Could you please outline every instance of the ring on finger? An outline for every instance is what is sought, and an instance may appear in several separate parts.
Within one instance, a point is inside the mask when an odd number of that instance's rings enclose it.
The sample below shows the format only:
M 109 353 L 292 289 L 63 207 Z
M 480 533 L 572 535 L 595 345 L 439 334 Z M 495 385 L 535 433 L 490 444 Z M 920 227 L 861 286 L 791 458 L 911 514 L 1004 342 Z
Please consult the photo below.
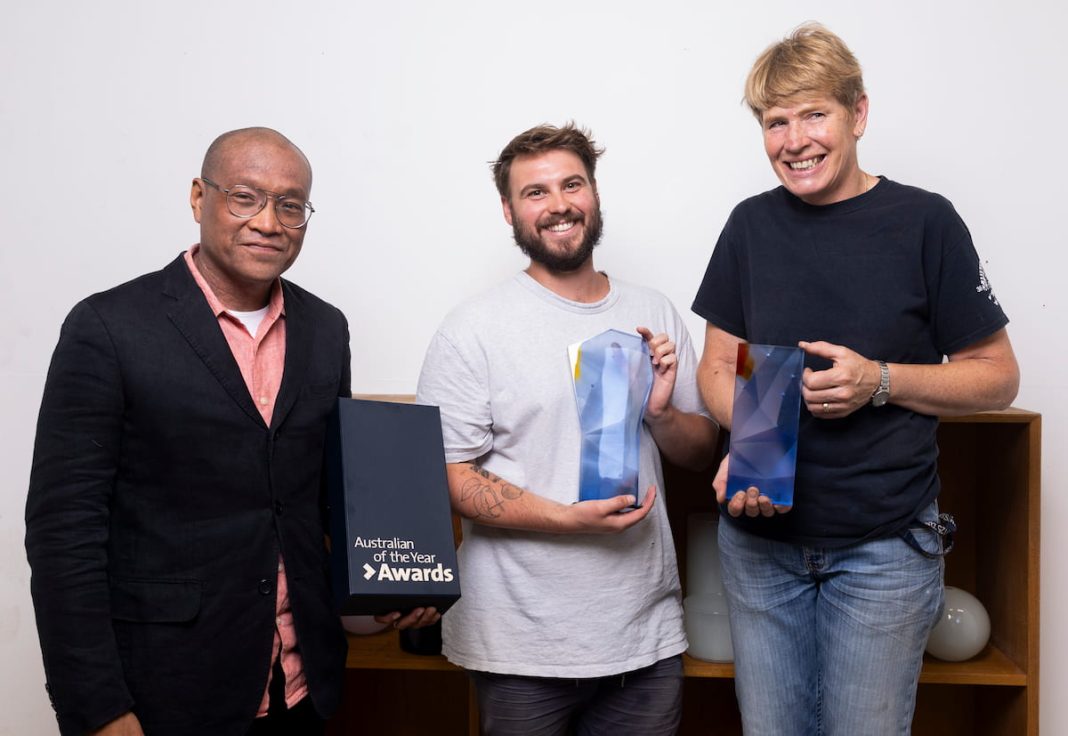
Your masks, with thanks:
M 822 411 L 823 413 L 827 413 L 829 408 L 829 406 L 828 402 L 823 402 L 822 405 Z

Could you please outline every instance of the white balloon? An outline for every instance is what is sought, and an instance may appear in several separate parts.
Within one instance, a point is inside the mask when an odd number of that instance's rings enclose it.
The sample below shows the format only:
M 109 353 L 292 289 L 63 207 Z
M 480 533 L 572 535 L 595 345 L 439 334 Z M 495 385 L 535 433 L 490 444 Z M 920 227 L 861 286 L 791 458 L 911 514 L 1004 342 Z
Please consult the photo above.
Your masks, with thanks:
M 697 596 L 688 596 L 684 601 L 684 621 L 689 645 L 687 653 L 696 658 L 713 662 L 732 662 L 734 658 L 730 630 L 727 604 L 725 596 L 721 594 L 709 594 Z
M 718 545 L 718 527 L 719 515 L 715 513 L 694 513 L 687 516 L 687 535 L 686 596 L 722 595 L 724 591 Z
M 932 631 L 928 640 L 926 651 L 936 658 L 953 662 L 963 661 L 974 657 L 985 647 L 990 635 L 990 618 L 985 608 L 975 596 L 958 588 L 947 586 L 945 590 L 945 605 L 941 618 Z

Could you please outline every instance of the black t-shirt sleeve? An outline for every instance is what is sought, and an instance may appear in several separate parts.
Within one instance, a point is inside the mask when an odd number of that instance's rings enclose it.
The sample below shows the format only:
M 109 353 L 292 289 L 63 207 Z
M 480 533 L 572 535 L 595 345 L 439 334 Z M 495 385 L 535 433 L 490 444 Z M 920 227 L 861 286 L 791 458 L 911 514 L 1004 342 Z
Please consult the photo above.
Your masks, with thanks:
M 747 338 L 744 314 L 742 289 L 745 282 L 740 262 L 741 252 L 733 235 L 737 213 L 736 209 L 723 228 L 710 259 L 703 279 L 691 308 L 697 314 L 713 325 L 737 337 Z
M 939 207 L 928 224 L 928 285 L 934 341 L 941 354 L 950 355 L 996 332 L 1009 322 L 991 288 L 967 227 L 947 199 L 939 198 Z

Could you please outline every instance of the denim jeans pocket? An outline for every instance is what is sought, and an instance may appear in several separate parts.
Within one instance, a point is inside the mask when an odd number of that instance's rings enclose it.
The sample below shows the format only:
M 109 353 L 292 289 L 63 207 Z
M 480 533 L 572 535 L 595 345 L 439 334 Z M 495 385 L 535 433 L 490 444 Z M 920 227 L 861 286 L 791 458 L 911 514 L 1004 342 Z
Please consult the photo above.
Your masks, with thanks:
M 925 557 L 934 558 L 943 556 L 952 550 L 956 528 L 954 517 L 950 514 L 938 511 L 937 499 L 923 509 L 910 524 L 907 528 L 900 533 L 902 539 L 914 549 Z

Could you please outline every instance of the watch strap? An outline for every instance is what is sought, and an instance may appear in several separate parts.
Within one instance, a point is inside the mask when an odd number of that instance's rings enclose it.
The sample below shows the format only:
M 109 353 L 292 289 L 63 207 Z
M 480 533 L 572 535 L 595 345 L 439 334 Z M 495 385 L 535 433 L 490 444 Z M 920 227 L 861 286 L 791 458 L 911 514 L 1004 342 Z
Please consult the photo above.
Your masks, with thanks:
M 890 388 L 890 378 L 888 364 L 882 360 L 878 360 L 877 363 L 879 367 L 880 375 L 880 380 L 878 386 L 872 395 L 872 403 L 876 406 L 881 406 L 885 404 L 889 398 Z

